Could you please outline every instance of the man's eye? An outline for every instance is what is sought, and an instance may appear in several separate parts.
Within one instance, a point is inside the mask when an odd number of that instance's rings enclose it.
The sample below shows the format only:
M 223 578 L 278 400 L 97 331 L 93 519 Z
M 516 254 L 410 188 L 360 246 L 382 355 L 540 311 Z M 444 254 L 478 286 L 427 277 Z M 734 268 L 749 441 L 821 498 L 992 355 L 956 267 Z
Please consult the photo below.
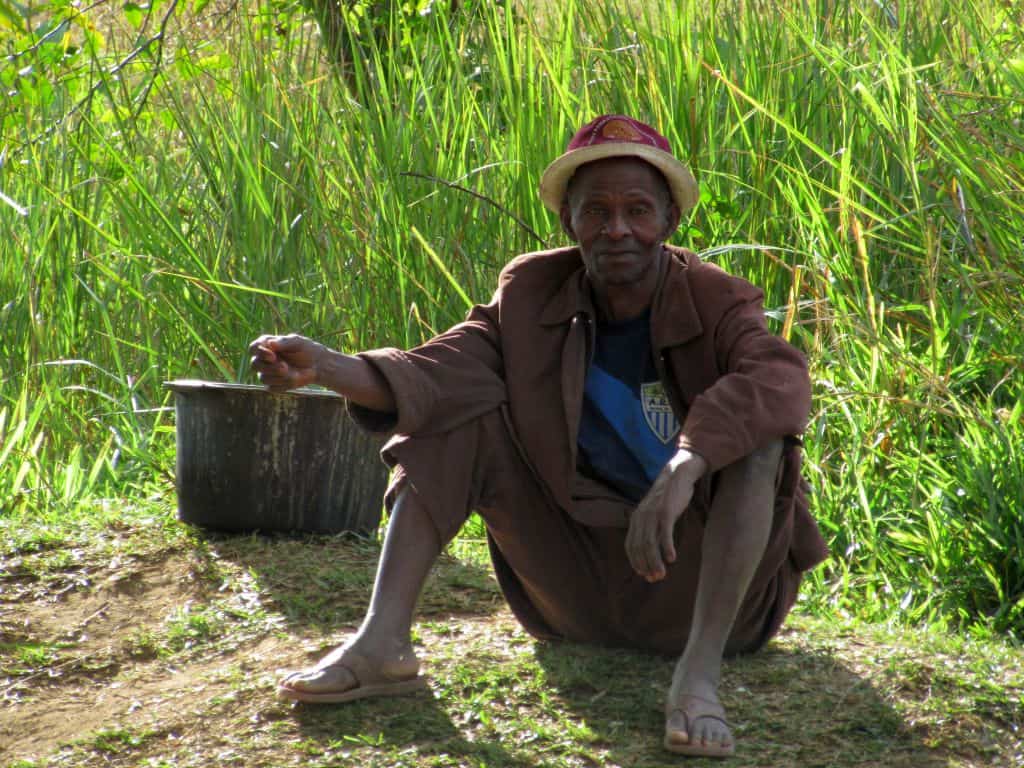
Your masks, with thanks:
M 643 206 L 635 206 L 629 210 L 632 215 L 637 216 L 641 216 L 646 215 L 650 212 L 650 208 Z

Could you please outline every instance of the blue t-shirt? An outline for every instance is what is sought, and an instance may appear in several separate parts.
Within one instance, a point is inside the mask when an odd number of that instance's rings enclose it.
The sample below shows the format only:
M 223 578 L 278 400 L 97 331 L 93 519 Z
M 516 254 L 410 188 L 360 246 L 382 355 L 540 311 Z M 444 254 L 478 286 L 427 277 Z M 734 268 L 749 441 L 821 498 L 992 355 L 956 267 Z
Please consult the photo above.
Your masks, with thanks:
M 675 439 L 679 431 L 679 423 L 671 408 L 653 362 L 648 313 L 621 323 L 598 322 L 594 354 L 586 375 L 578 444 L 583 471 L 606 483 L 632 501 L 638 501 L 646 494 L 657 475 L 676 451 Z

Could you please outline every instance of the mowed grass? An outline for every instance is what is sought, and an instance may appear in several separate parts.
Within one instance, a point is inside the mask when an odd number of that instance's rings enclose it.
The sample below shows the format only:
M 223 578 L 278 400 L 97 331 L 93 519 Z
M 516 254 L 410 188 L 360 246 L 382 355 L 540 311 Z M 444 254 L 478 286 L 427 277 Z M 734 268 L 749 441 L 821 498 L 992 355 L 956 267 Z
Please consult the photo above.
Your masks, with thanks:
M 674 660 L 630 651 L 537 642 L 524 633 L 507 611 L 489 571 L 472 559 L 442 558 L 424 592 L 413 640 L 430 682 L 429 691 L 408 697 L 322 707 L 294 705 L 276 699 L 274 688 L 279 671 L 312 662 L 356 626 L 366 605 L 378 545 L 348 537 L 212 536 L 169 521 L 160 526 L 145 521 L 86 532 L 60 549 L 42 547 L 28 538 L 4 544 L 0 560 L 0 691 L 0 767 L 25 768 L 48 766 L 380 766 L 438 767 L 599 766 L 643 767 L 720 764 L 672 757 L 661 750 L 662 704 Z M 1022 650 L 1004 641 L 811 616 L 799 607 L 783 632 L 764 652 L 727 663 L 722 691 L 740 747 L 728 766 L 1015 766 L 1024 758 Z M 155 505 L 148 514 L 167 521 L 166 512 Z M 48 648 L 47 659 L 24 650 Z

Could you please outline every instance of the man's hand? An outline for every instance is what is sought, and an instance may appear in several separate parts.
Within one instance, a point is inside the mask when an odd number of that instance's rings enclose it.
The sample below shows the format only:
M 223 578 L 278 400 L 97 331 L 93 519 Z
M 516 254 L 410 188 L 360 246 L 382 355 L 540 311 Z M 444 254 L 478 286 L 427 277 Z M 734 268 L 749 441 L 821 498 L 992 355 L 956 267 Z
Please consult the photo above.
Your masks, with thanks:
M 317 382 L 320 361 L 328 351 L 326 347 L 308 338 L 294 334 L 283 336 L 262 335 L 250 344 L 251 365 L 262 383 L 272 391 L 283 392 Z
M 647 495 L 642 499 L 632 514 L 625 544 L 627 555 L 634 570 L 649 582 L 661 581 L 666 575 L 667 565 L 675 561 L 674 528 L 677 521 L 690 503 L 696 483 L 708 468 L 704 457 L 681 448 L 669 461 L 659 474 Z

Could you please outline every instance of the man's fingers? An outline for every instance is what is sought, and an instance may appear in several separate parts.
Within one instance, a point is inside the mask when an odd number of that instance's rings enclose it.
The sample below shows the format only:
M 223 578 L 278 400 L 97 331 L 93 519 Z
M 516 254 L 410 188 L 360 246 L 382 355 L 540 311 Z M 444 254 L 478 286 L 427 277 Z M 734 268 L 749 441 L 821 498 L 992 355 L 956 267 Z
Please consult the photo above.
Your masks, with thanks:
M 273 392 L 283 392 L 298 388 L 315 380 L 313 367 L 315 363 L 315 353 L 322 347 L 306 337 L 296 334 L 289 334 L 284 336 L 270 335 L 262 335 L 250 343 L 248 349 L 250 356 L 250 365 L 261 383 Z
M 682 512 L 681 502 L 676 487 L 672 487 L 666 494 L 666 502 L 659 511 L 661 516 L 661 524 L 659 532 L 659 544 L 660 550 L 666 562 L 673 563 L 676 559 L 676 551 L 674 543 L 675 525 Z
M 250 358 L 250 364 L 254 371 L 262 377 L 266 375 L 270 375 L 275 373 L 283 375 L 287 372 L 288 367 L 286 363 L 271 352 L 266 352 L 258 351 Z
M 665 577 L 665 567 L 661 557 L 659 542 L 659 522 L 661 504 L 659 503 L 649 510 L 645 523 L 645 527 L 643 560 L 645 565 L 642 575 L 650 582 L 657 581 Z
M 649 583 L 653 583 L 664 579 L 666 575 L 666 569 L 664 564 L 657 552 L 657 545 L 653 544 L 651 551 L 653 557 L 644 576 Z
M 646 576 L 646 565 L 643 555 L 643 529 L 642 520 L 646 513 L 646 505 L 642 502 L 634 511 L 631 520 L 626 542 L 626 553 L 633 570 L 642 576 Z
M 648 531 L 648 535 L 645 542 L 646 548 L 646 560 L 647 564 L 646 577 L 649 582 L 659 581 L 666 576 L 666 567 L 662 557 L 660 542 L 661 529 L 658 511 L 651 515 Z
M 659 548 L 658 532 L 659 528 L 657 494 L 652 497 L 645 498 L 634 512 L 626 542 L 627 556 L 635 572 L 649 581 L 657 581 L 665 576 L 665 567 Z
M 275 353 L 282 354 L 287 354 L 303 350 L 307 350 L 312 343 L 309 339 L 304 336 L 297 334 L 288 334 L 288 335 L 272 337 L 268 345 Z
M 676 550 L 674 544 L 674 521 L 667 521 L 660 528 L 659 532 L 660 536 L 660 550 L 665 562 L 670 563 L 674 563 L 676 559 Z
M 306 349 L 312 343 L 306 337 L 296 334 L 280 335 L 262 335 L 249 344 L 249 351 L 253 356 L 260 355 L 280 356 Z
M 635 571 L 639 569 L 635 553 L 636 549 L 637 525 L 638 521 L 636 516 L 640 511 L 639 507 L 633 511 L 626 537 L 625 547 L 627 558 Z
M 268 371 L 280 367 L 282 363 L 272 351 L 261 349 L 255 351 L 250 359 L 250 364 L 252 368 L 258 372 Z
M 272 389 L 280 390 L 289 388 L 291 381 L 291 367 L 282 352 L 286 353 L 296 346 L 294 338 L 268 335 L 262 335 L 249 345 L 250 364 L 262 383 Z
M 689 484 L 675 484 L 667 495 L 667 502 L 662 510 L 664 517 L 661 540 L 661 549 L 666 561 L 672 564 L 676 559 L 676 549 L 674 544 L 675 528 L 678 521 L 688 507 L 693 495 L 693 486 Z
M 265 352 L 273 350 L 274 342 L 277 337 L 265 334 L 260 336 L 251 342 L 248 348 L 248 350 L 251 355 L 255 355 L 261 351 Z
M 656 478 L 651 499 L 651 505 L 647 524 L 646 555 L 647 569 L 644 575 L 649 582 L 659 581 L 666 576 L 666 566 L 663 558 L 662 539 L 664 526 L 663 517 L 668 494 L 666 477 L 663 472 Z
M 281 359 L 272 351 L 260 345 L 255 350 L 250 361 L 251 366 L 261 383 L 273 391 L 284 391 L 293 387 L 291 368 L 287 362 Z
M 250 365 L 260 376 L 262 381 L 263 374 L 274 369 L 280 365 L 279 359 L 274 350 L 274 337 L 267 335 L 263 335 L 250 343 L 248 350 L 250 356 Z

